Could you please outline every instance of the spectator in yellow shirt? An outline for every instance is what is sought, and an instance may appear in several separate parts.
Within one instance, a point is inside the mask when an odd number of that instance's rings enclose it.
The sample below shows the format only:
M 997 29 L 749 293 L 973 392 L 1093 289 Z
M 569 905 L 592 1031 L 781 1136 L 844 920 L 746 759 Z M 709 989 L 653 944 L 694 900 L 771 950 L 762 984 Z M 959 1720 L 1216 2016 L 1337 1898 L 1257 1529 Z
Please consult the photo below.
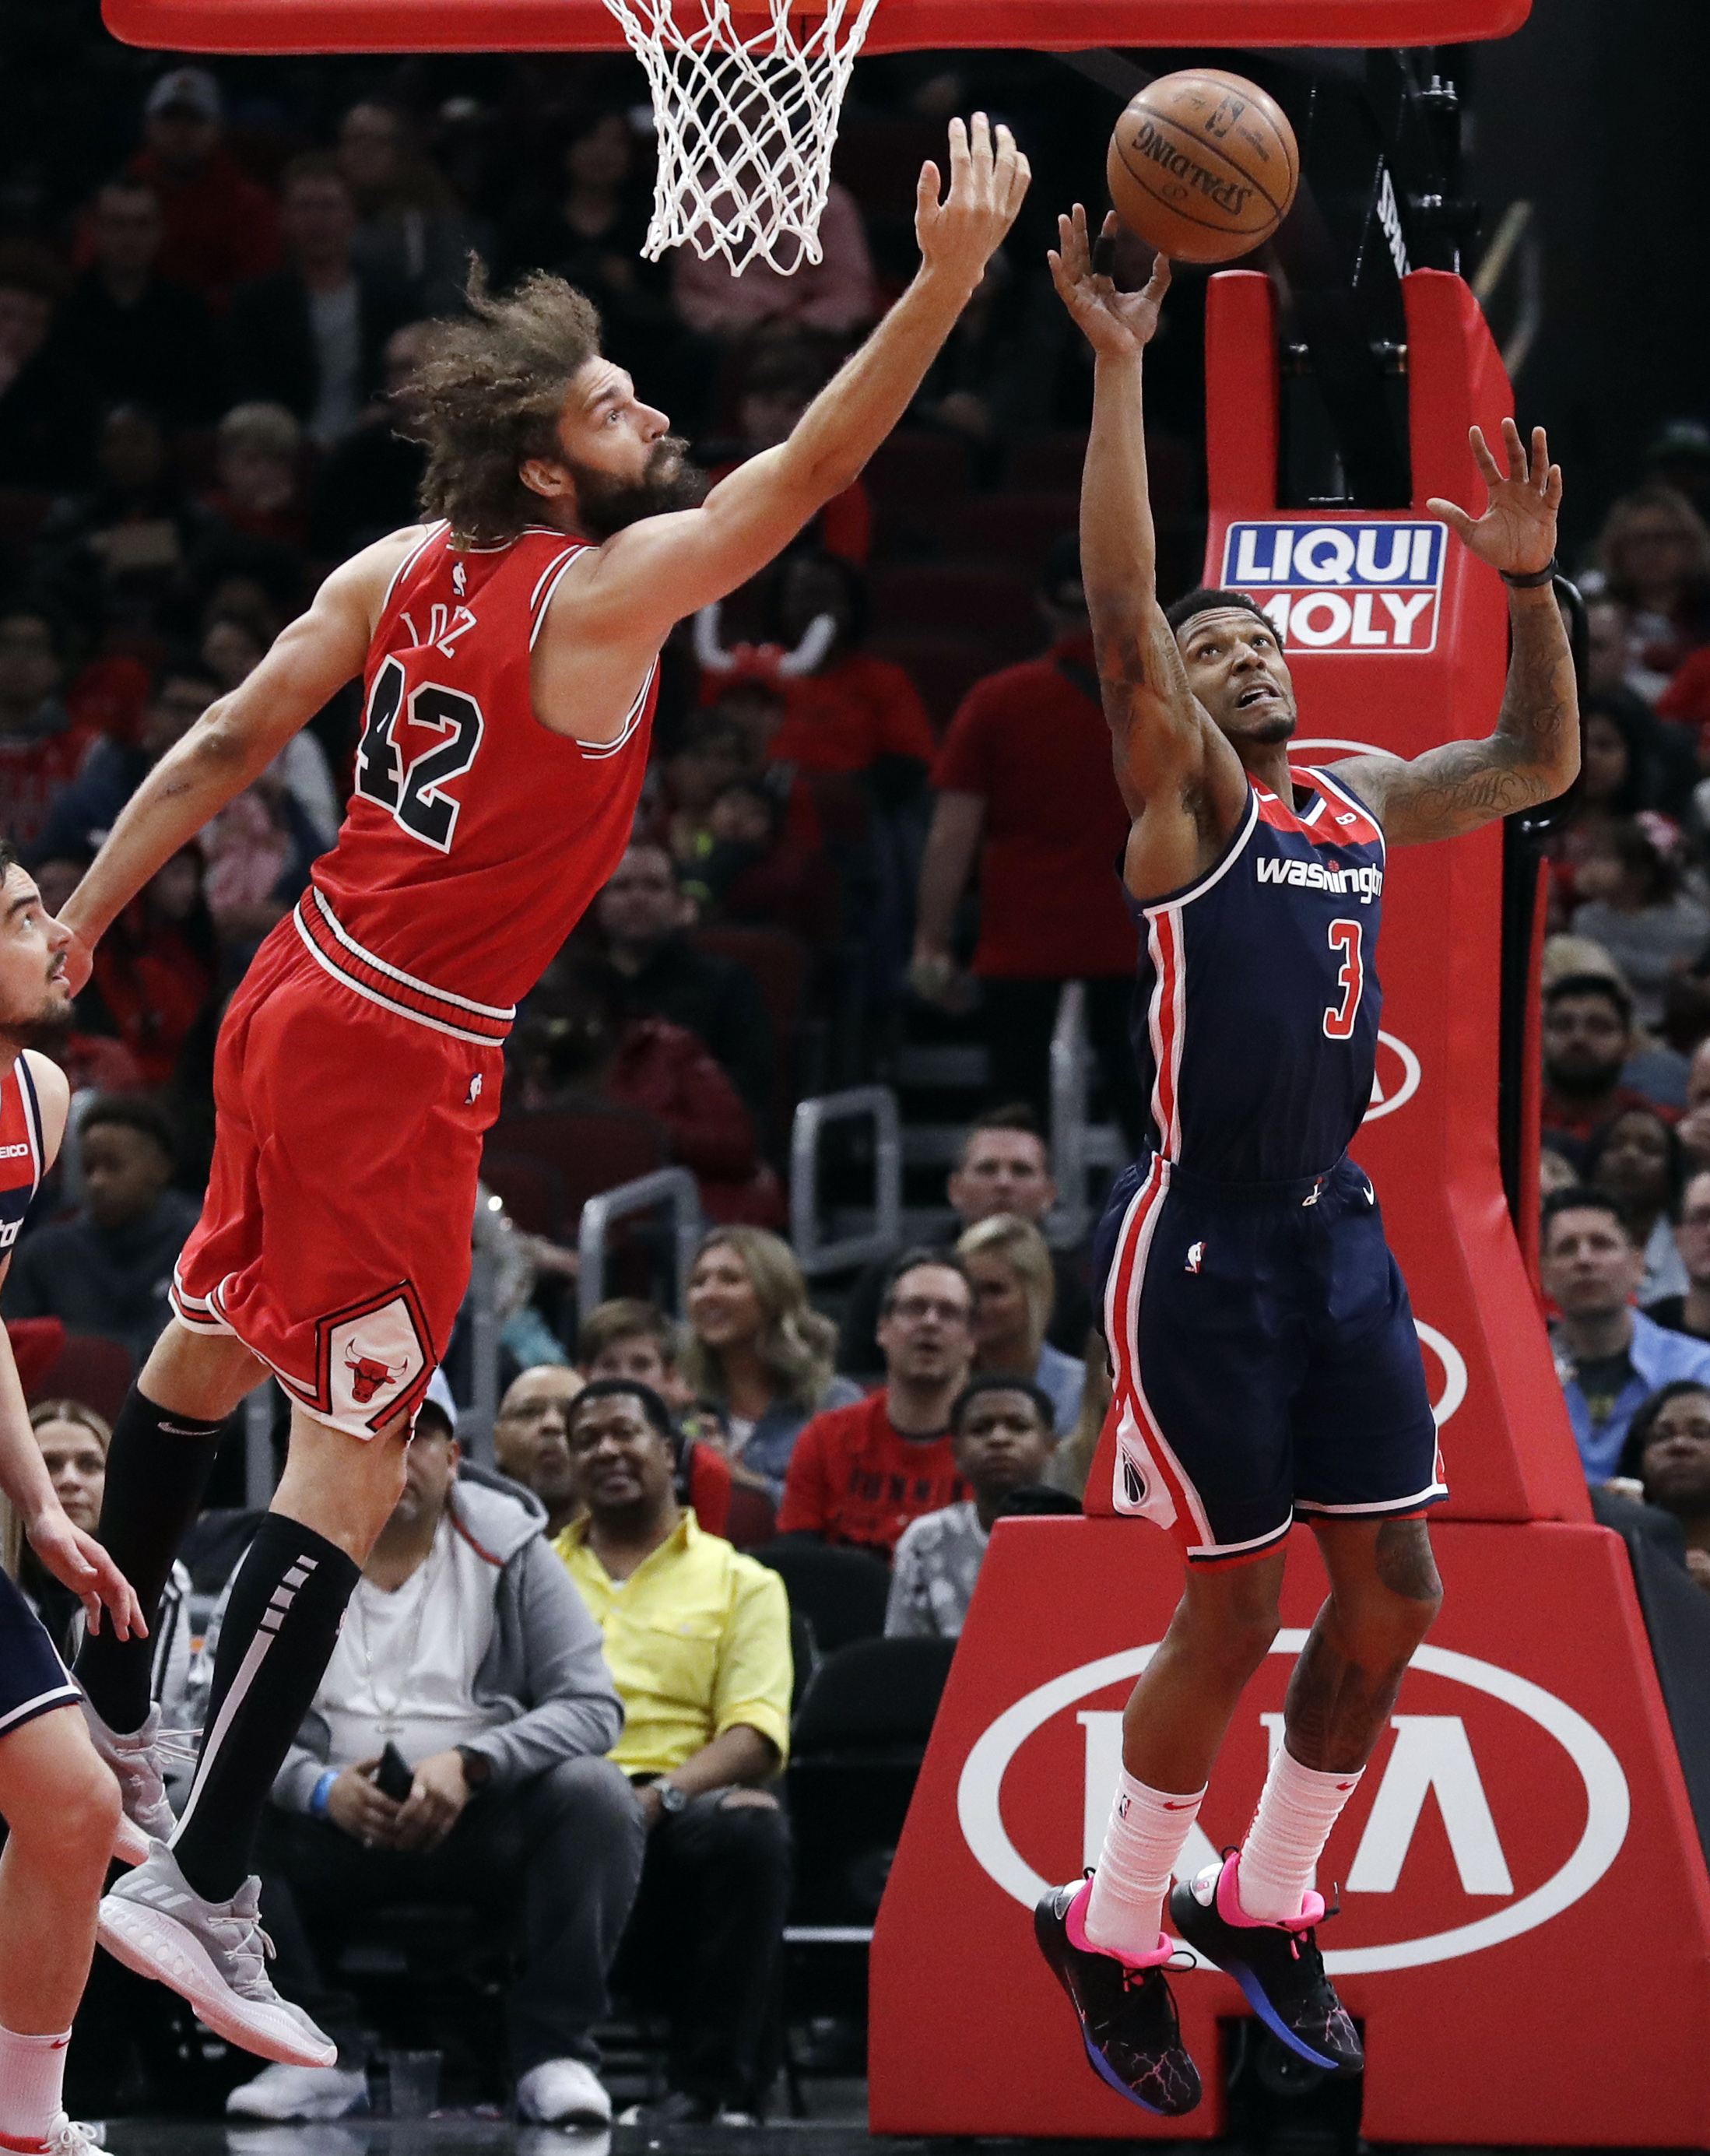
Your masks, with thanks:
M 656 1392 L 632 1378 L 596 1378 L 569 1405 L 571 1476 L 583 1511 L 554 1543 L 603 1635 L 607 1662 L 625 1709 L 625 1731 L 609 1756 L 629 1775 L 648 1831 L 647 1855 L 627 1941 L 653 1967 L 681 1974 L 671 2009 L 668 2100 L 632 2123 L 747 2124 L 757 2120 L 773 2063 L 765 2055 L 770 1995 L 791 1883 L 788 1820 L 766 1784 L 787 1756 L 792 1672 L 787 1599 L 779 1577 L 702 1529 L 675 1496 L 670 1412 Z

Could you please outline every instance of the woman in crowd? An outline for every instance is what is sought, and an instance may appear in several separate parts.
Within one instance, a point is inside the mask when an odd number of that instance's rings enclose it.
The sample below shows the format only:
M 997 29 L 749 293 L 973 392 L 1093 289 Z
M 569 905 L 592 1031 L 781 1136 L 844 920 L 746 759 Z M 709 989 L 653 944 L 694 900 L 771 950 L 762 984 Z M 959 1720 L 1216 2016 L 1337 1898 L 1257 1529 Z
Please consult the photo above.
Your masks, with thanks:
M 1611 1119 L 1589 1142 L 1584 1179 L 1590 1187 L 1617 1200 L 1626 1212 L 1635 1238 L 1645 1252 L 1646 1269 L 1637 1295 L 1641 1306 L 1685 1292 L 1688 1283 L 1675 1241 L 1674 1225 L 1685 1181 L 1685 1156 L 1674 1128 L 1655 1109 L 1630 1106 Z
M 779 1237 L 756 1227 L 739 1225 L 713 1229 L 702 1241 L 688 1283 L 685 1303 L 690 1332 L 681 1362 L 685 1378 L 696 1397 L 716 1406 L 722 1417 L 734 1477 L 780 1501 L 791 1452 L 802 1427 L 820 1409 L 852 1404 L 864 1396 L 859 1384 L 833 1374 L 836 1327 L 811 1306 L 804 1279 L 791 1249 Z
M 1585 699 L 1581 713 L 1582 762 L 1578 800 L 1569 817 L 1547 842 L 1551 861 L 1553 926 L 1564 927 L 1579 898 L 1576 882 L 1579 870 L 1633 818 L 1651 807 L 1656 797 L 1655 776 L 1628 711 L 1614 700 L 1594 696 Z
M 1602 591 L 1626 609 L 1630 634 L 1658 689 L 1691 650 L 1710 639 L 1710 531 L 1687 498 L 1671 487 L 1648 482 L 1620 496 L 1611 506 L 1598 542 Z
M 1051 1398 L 1055 1411 L 1055 1430 L 1060 1435 L 1074 1431 L 1081 1413 L 1085 1376 L 1083 1363 L 1051 1346 L 1045 1338 L 1055 1299 L 1055 1272 L 1049 1248 L 1036 1226 L 1014 1214 L 999 1214 L 978 1222 L 964 1233 L 956 1245 L 975 1289 L 975 1373 L 1011 1373 L 1030 1378 Z
M 1088 1331 L 1083 1363 L 1084 1376 L 1080 1409 L 1073 1430 L 1056 1447 L 1045 1478 L 1049 1485 L 1082 1501 L 1113 1391 L 1109 1356 L 1101 1325 Z
M 84 1030 L 121 1039 L 135 1059 L 140 1084 L 154 1088 L 172 1081 L 183 1044 L 219 987 L 220 957 L 217 930 L 204 897 L 202 855 L 193 844 L 182 849 L 159 869 L 115 921 L 96 952 L 90 982 L 78 1001 L 79 1024 Z
M 1687 1569 L 1699 1586 L 1710 1593 L 1710 1389 L 1692 1380 L 1677 1380 L 1663 1385 L 1635 1412 L 1620 1462 L 1617 1480 L 1634 1482 L 1645 1502 L 1670 1512 L 1679 1521 L 1685 1541 Z
M 1665 991 L 1671 977 L 1692 964 L 1710 944 L 1710 910 L 1683 888 L 1675 854 L 1663 850 L 1639 822 L 1616 822 L 1579 866 L 1574 880 L 1579 901 L 1572 916 L 1573 933 L 1597 942 L 1620 968 L 1632 992 L 1636 1017 L 1648 1029 L 1656 1029 L 1662 1018 Z
M 110 1426 L 96 1411 L 74 1399 L 41 1400 L 30 1410 L 29 1420 L 55 1494 L 72 1525 L 91 1535 L 95 1533 L 104 1491 Z M 167 1727 L 181 1730 L 188 1725 L 191 1659 L 189 1616 L 190 1577 L 182 1564 L 175 1563 L 154 1635 L 152 1693 Z M 20 1531 L 10 1504 L 0 1498 L 4 1517 L 3 1564 L 28 1598 L 68 1666 L 82 1642 L 85 1620 L 80 1599 L 47 1572 Z

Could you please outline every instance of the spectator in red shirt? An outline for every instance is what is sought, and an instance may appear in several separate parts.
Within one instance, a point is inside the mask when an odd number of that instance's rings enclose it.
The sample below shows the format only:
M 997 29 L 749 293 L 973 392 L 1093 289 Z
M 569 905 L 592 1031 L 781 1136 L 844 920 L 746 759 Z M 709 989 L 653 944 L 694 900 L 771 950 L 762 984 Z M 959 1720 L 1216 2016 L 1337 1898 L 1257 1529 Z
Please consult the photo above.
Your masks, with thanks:
M 0 830 L 20 850 L 32 848 L 41 834 L 55 801 L 68 789 L 95 736 L 94 729 L 74 723 L 60 697 L 63 667 L 55 628 L 45 613 L 19 605 L 0 613 Z
M 160 276 L 200 293 L 213 307 L 223 308 L 236 285 L 272 271 L 280 259 L 279 232 L 274 201 L 267 189 L 249 177 L 222 143 L 223 106 L 218 85 L 212 74 L 199 67 L 179 67 L 157 79 L 144 106 L 144 146 L 128 169 L 153 188 L 161 205 L 166 231 L 156 265 Z
M 982 1007 L 994 1097 L 1027 1101 L 1044 1128 L 1050 1116 L 1049 1049 L 1061 987 L 1071 978 L 1087 982 L 1087 1020 L 1110 1096 L 1132 1146 L 1140 1144 L 1143 1111 L 1127 1030 L 1137 943 L 1114 870 L 1129 828 L 1112 767 L 1108 731 L 1100 701 L 1076 539 L 1066 536 L 1052 545 L 1045 565 L 1039 603 L 1053 641 L 1045 656 L 1004 669 L 975 685 L 954 716 L 932 772 L 938 798 L 922 866 L 911 983 L 932 1001 L 954 993 L 954 921 L 977 855 L 979 859 L 980 933 L 972 966 L 983 983 Z
M 828 615 L 835 625 L 833 641 L 815 670 L 780 681 L 785 699 L 785 719 L 768 746 L 768 761 L 793 762 L 804 774 L 868 774 L 884 806 L 906 798 L 916 791 L 936 751 L 935 738 L 920 695 L 902 667 L 860 651 L 870 604 L 865 579 L 854 564 L 833 553 L 804 553 L 790 557 L 783 567 L 776 598 L 778 640 L 793 651 L 816 619 Z
M 813 263 L 799 254 L 787 274 L 763 259 L 752 259 L 738 276 L 721 254 L 703 262 L 692 248 L 680 249 L 673 259 L 673 289 L 680 315 L 693 328 L 713 337 L 734 340 L 775 324 L 845 336 L 873 320 L 878 310 L 874 270 L 859 208 L 848 189 L 832 181 L 819 229 L 821 259 Z M 714 198 L 715 212 L 728 215 L 732 205 L 727 196 Z
M 753 1122 L 734 1086 L 711 1052 L 694 1034 L 660 1017 L 623 1015 L 612 973 L 601 964 L 568 959 L 561 952 L 548 985 L 531 998 L 529 1017 L 512 1037 L 524 1106 L 573 1105 L 578 1096 L 594 1095 L 649 1114 L 665 1127 L 674 1158 L 696 1175 L 703 1211 L 714 1220 L 779 1226 L 786 1213 L 777 1176 L 761 1163 Z
M 949 1252 L 917 1248 L 900 1255 L 886 1280 L 877 1336 L 887 1369 L 886 1387 L 857 1404 L 823 1411 L 802 1430 L 790 1457 L 778 1525 L 779 1534 L 798 1533 L 830 1544 L 863 1548 L 889 1559 L 904 1529 L 916 1518 L 960 1501 L 968 1494 L 954 1460 L 949 1430 L 953 1405 L 967 1379 L 973 1353 L 973 1291 L 964 1266 Z

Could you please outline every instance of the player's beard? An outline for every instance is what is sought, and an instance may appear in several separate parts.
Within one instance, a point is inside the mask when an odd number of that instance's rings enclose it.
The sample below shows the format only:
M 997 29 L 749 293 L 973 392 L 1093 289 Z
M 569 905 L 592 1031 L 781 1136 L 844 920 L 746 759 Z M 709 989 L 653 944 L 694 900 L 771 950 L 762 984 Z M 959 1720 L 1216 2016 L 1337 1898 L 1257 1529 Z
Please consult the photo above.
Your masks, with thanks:
M 646 516 L 698 506 L 707 491 L 707 475 L 687 459 L 687 443 L 680 438 L 668 436 L 653 444 L 642 478 L 625 482 L 602 471 L 575 463 L 567 466 L 576 481 L 579 521 L 593 536 L 603 540 Z
M 35 1015 L 0 1021 L 0 1041 L 16 1050 L 32 1050 L 49 1053 L 55 1052 L 71 1028 L 74 1015 L 74 1003 L 58 978 L 51 983 Z

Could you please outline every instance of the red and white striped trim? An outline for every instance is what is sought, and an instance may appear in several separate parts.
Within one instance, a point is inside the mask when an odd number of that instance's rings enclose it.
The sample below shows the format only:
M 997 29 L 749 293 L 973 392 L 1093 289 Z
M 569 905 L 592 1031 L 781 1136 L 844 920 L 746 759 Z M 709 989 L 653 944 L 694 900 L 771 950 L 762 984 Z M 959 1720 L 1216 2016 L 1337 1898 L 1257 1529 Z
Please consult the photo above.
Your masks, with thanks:
M 1185 967 L 1183 944 L 1183 924 L 1179 906 L 1172 906 L 1148 911 L 1148 951 L 1155 977 L 1148 1009 L 1148 1028 L 1154 1062 L 1151 1112 L 1162 1152 L 1173 1161 L 1179 1156 L 1181 1142 L 1179 1083 L 1182 1043 L 1185 1024 Z
M 207 1335 L 234 1335 L 234 1330 L 210 1299 L 193 1296 L 184 1285 L 179 1266 L 175 1265 L 168 1288 L 168 1298 L 177 1318 L 187 1330 Z
M 403 579 L 419 561 L 424 552 L 437 540 L 449 533 L 449 523 L 441 520 L 429 526 L 423 539 L 406 555 L 395 571 L 387 589 L 381 610 L 383 619 Z
M 1155 1065 L 1151 1111 L 1162 1152 L 1170 1159 L 1179 1158 L 1181 1142 L 1179 1077 L 1186 1023 L 1186 965 L 1183 910 L 1223 880 L 1243 854 L 1260 820 L 1261 803 L 1257 790 L 1250 787 L 1246 811 L 1241 824 L 1220 860 L 1198 882 L 1142 911 L 1148 925 L 1148 953 L 1155 977 L 1148 1009 L 1148 1029 Z
M 365 949 L 342 927 L 323 894 L 311 884 L 292 916 L 301 941 L 323 969 L 345 986 L 380 1007 L 454 1038 L 482 1045 L 498 1045 L 503 1042 L 515 1018 L 515 1007 L 490 1007 L 439 989 L 391 965 Z
M 1138 1327 L 1140 1299 L 1150 1247 L 1169 1186 L 1171 1163 L 1157 1154 L 1123 1220 L 1106 1291 L 1105 1326 L 1115 1353 L 1114 1407 L 1118 1419 L 1112 1500 L 1118 1512 L 1148 1517 L 1184 1537 L 1190 1557 L 1217 1553 L 1206 1513 L 1199 1493 L 1161 1430 L 1148 1402 L 1139 1366 Z M 1137 1504 L 1127 1498 L 1123 1469 L 1124 1451 L 1143 1479 L 1143 1495 Z

